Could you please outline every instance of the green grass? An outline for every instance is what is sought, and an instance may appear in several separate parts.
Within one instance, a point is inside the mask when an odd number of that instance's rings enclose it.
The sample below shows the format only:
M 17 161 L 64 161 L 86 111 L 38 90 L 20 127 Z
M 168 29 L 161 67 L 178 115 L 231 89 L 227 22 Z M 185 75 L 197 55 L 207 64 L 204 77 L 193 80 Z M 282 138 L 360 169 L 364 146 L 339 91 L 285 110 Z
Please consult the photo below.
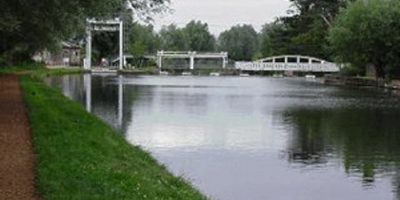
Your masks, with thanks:
M 122 70 L 122 72 L 128 74 L 145 75 L 153 75 L 158 73 L 158 68 L 156 67 L 145 67 L 141 68 L 138 68 Z
M 19 75 L 30 74 L 31 76 L 40 77 L 38 78 L 53 75 L 60 75 L 77 73 L 81 73 L 85 70 L 78 68 L 65 68 L 51 69 L 47 69 L 44 65 L 40 64 L 27 64 L 25 65 L 1 67 L 0 68 L 0 75 L 3 74 L 17 74 Z
M 47 86 L 38 78 L 41 73 L 34 73 L 33 77 L 28 75 L 23 77 L 21 82 L 25 93 L 24 97 L 29 110 L 35 149 L 37 156 L 37 176 L 39 192 L 46 199 L 119 199 L 155 199 L 171 199 L 176 200 L 207 199 L 182 178 L 175 177 L 162 166 L 148 153 L 135 146 L 128 144 L 122 136 L 104 122 L 93 115 L 86 112 L 81 105 L 70 100 L 63 96 L 60 91 Z
M 44 65 L 40 64 L 20 64 L 22 65 L 14 66 L 0 66 L 0 75 L 2 74 L 19 73 L 30 71 L 44 70 L 45 69 Z

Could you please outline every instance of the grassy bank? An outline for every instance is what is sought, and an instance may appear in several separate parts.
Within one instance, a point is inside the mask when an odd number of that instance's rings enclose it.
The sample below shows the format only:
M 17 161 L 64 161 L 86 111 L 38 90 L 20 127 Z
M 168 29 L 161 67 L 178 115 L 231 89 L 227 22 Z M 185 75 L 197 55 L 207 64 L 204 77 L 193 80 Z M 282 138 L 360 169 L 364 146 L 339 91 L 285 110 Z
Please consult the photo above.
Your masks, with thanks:
M 147 153 L 140 149 L 127 143 L 116 131 L 99 119 L 91 114 L 87 113 L 81 105 L 66 98 L 58 90 L 50 88 L 41 81 L 38 73 L 34 76 L 25 76 L 22 80 L 22 86 L 25 92 L 25 100 L 29 109 L 35 148 L 38 158 L 37 170 L 39 191 L 45 199 L 170 199 L 205 199 L 205 197 L 181 178 L 174 177 L 169 172 Z
M 33 64 L 31 65 L 24 65 L 16 66 L 4 67 L 0 67 L 0 75 L 3 74 L 11 74 L 26 75 L 28 74 L 35 77 L 40 78 L 51 75 L 58 75 L 69 74 L 80 73 L 84 72 L 84 70 L 79 68 L 68 68 L 48 69 L 43 65 L 39 64 Z

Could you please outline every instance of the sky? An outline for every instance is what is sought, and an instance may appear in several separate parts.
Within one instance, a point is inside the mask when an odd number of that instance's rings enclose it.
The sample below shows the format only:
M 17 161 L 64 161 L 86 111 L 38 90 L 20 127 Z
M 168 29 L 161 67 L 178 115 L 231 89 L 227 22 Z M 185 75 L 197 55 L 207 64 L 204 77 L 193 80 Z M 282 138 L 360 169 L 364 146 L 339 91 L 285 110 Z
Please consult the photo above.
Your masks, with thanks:
M 290 4 L 288 0 L 171 0 L 171 5 L 169 6 L 172 10 L 172 13 L 167 13 L 156 17 L 154 23 L 156 30 L 158 30 L 164 25 L 168 25 L 173 23 L 180 27 L 185 25 L 192 20 L 200 20 L 208 23 L 211 33 L 217 35 L 225 30 L 229 29 L 232 26 L 239 24 L 252 24 L 257 31 L 261 30 L 263 24 L 274 21 L 277 17 L 286 15 L 286 11 L 290 8 Z

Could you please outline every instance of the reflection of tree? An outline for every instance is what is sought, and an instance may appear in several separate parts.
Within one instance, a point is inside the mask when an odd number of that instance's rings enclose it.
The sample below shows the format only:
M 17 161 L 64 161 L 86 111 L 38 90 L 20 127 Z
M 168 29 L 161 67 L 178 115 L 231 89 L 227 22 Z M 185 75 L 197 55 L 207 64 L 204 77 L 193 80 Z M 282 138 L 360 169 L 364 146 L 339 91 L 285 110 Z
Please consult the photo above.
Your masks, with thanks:
M 117 76 L 108 76 L 104 77 L 100 76 L 92 76 L 92 111 L 98 116 L 108 123 L 117 128 L 118 126 L 117 120 L 118 118 L 118 83 Z M 49 85 L 55 86 L 61 89 L 65 95 L 78 102 L 85 104 L 85 87 L 82 75 L 66 75 L 68 76 L 56 77 L 49 77 L 47 81 Z M 130 85 L 123 85 L 123 118 L 122 131 L 123 133 L 131 119 L 133 110 L 131 109 L 133 104 L 141 97 L 141 87 Z
M 92 76 L 92 104 L 93 112 L 104 120 L 110 124 L 114 125 L 114 127 L 118 127 L 118 77 L 114 76 L 103 77 L 97 76 Z M 125 130 L 131 118 L 133 110 L 131 109 L 133 105 L 141 95 L 141 90 L 139 87 L 132 85 L 127 85 L 123 84 L 123 120 L 121 133 Z
M 61 76 L 63 77 L 56 76 L 47 78 L 46 81 L 49 85 L 54 86 L 62 90 L 64 94 L 64 95 L 79 102 L 84 103 L 85 99 L 85 89 L 83 85 L 83 78 L 79 75 L 70 75 L 66 76 Z
M 395 197 L 400 200 L 400 169 L 398 168 L 396 169 L 395 170 L 395 175 L 393 177 L 393 182 L 392 180 L 393 188 L 393 192 L 394 192 L 398 195 Z
M 292 123 L 294 123 L 293 131 L 294 133 L 290 139 L 290 147 L 288 151 L 288 157 L 290 162 L 298 162 L 306 164 L 321 164 L 326 162 L 326 153 L 330 151 L 327 149 L 329 146 L 324 136 L 325 130 L 324 132 L 323 122 L 321 118 L 313 116 L 316 112 L 298 111 L 295 113 L 287 114 L 286 118 Z
M 284 113 L 285 120 L 293 129 L 293 134 L 289 146 L 289 158 L 293 161 L 300 161 L 304 163 L 322 162 L 328 159 L 328 155 L 334 151 L 338 154 L 343 156 L 344 165 L 347 173 L 352 174 L 362 173 L 364 183 L 368 185 L 373 182 L 377 174 L 392 172 L 395 168 L 399 168 L 397 164 L 400 160 L 400 136 L 399 132 L 400 128 L 400 124 L 398 120 L 400 116 L 400 112 L 391 110 L 351 109 L 330 109 L 320 110 L 298 109 L 296 110 L 289 110 Z
M 146 97 L 144 97 L 145 92 L 151 92 L 140 86 L 132 85 L 124 85 L 123 89 L 124 93 L 123 106 L 124 106 L 123 113 L 123 117 L 122 132 L 125 133 L 128 126 L 131 121 L 133 121 L 132 116 L 133 118 L 133 112 L 136 110 L 132 109 L 133 105 L 137 102 L 139 102 L 141 98 L 148 98 L 145 100 L 149 101 L 153 101 L 152 100 L 153 95 L 146 95 Z

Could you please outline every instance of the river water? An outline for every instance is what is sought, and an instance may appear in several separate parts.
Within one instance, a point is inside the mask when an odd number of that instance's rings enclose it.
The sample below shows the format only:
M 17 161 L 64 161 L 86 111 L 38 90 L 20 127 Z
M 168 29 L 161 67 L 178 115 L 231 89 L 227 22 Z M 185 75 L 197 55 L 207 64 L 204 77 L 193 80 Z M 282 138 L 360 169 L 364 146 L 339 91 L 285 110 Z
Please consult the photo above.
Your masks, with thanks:
M 205 194 L 213 199 L 228 200 L 347 200 L 381 200 L 400 199 L 400 98 L 383 92 L 371 89 L 353 89 L 326 86 L 317 81 L 309 81 L 300 78 L 296 79 L 252 77 L 185 77 L 90 75 L 70 75 L 62 77 L 52 77 L 48 79 L 49 84 L 60 87 L 65 95 L 79 102 L 89 110 L 122 132 L 128 141 L 149 151 L 174 174 L 183 176 L 190 181 Z

